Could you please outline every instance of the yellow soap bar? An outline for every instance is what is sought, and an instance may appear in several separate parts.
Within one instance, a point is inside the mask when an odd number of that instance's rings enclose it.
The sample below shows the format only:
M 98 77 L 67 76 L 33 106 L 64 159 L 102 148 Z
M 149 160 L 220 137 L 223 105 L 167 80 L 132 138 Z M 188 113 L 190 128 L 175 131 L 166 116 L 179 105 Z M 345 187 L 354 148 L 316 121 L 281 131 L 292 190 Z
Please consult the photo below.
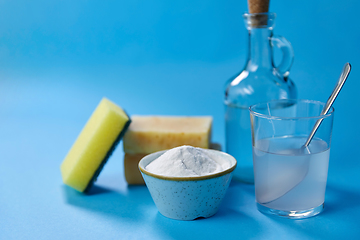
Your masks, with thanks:
M 178 146 L 187 145 L 203 148 L 209 148 L 209 146 L 211 135 L 212 117 L 181 117 L 159 116 L 131 116 L 132 122 L 129 127 L 129 128 L 124 137 L 123 141 L 124 153 L 136 154 L 138 153 L 147 154 L 162 150 L 170 149 Z
M 131 185 L 140 185 L 145 184 L 145 183 L 141 174 L 139 170 L 138 165 L 141 159 L 147 155 L 148 154 L 137 153 L 139 154 L 133 154 L 125 153 L 124 158 L 124 168 L 125 178 L 128 184 Z M 221 151 L 221 145 L 217 143 L 211 143 L 209 148 Z
M 139 154 L 131 154 L 125 153 L 124 158 L 124 168 L 125 178 L 128 184 L 134 185 L 138 185 L 145 184 L 145 183 L 141 174 L 139 170 L 138 165 L 140 160 L 148 154 L 137 153 Z
M 96 179 L 102 168 L 120 140 L 130 123 L 130 120 L 126 113 L 117 105 L 105 98 L 103 98 L 89 119 L 65 158 L 60 166 L 63 182 L 67 185 L 81 192 L 86 192 L 91 186 Z

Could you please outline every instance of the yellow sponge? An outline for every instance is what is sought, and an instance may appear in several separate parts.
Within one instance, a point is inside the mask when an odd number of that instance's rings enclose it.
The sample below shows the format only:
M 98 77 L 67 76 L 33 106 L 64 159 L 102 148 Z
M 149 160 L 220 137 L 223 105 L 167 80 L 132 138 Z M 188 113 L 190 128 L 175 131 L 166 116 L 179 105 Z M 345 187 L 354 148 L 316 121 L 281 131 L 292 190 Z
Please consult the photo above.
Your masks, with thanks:
M 67 185 L 81 192 L 87 192 L 93 183 L 96 179 L 107 160 L 124 134 L 130 123 L 130 119 L 126 113 L 117 105 L 105 98 L 103 98 L 95 110 L 86 124 L 70 150 L 61 165 L 61 171 L 63 182 Z

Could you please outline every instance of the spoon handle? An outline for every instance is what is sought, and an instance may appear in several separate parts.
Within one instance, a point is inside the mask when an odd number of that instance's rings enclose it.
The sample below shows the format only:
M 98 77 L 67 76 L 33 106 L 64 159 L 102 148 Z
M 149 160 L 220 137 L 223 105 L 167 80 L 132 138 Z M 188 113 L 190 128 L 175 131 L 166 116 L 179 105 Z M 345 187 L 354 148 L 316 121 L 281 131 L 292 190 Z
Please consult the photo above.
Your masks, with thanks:
M 349 74 L 351 69 L 351 65 L 348 63 L 346 63 L 343 68 L 342 72 L 336 85 L 330 96 L 327 101 L 324 107 L 321 112 L 321 115 L 325 115 L 328 112 L 339 93 L 345 82 Z M 304 145 L 304 147 L 307 147 L 310 143 L 317 130 L 321 123 L 323 119 L 324 118 L 321 118 L 316 121 L 316 122 L 307 140 Z

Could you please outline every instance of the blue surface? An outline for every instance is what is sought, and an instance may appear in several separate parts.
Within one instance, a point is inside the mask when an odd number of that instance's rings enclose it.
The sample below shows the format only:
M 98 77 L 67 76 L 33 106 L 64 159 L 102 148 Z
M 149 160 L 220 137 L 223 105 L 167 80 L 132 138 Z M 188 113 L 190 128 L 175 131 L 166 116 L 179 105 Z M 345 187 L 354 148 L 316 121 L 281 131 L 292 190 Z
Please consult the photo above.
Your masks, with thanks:
M 360 3 L 354 0 L 334 1 L 274 1 L 269 9 L 278 15 L 275 33 L 283 35 L 292 43 L 295 53 L 295 61 L 290 75 L 297 85 L 300 98 L 326 101 L 336 82 L 344 63 L 349 61 L 354 69 L 335 103 L 335 119 L 324 213 L 316 217 L 304 220 L 289 220 L 266 216 L 258 212 L 255 206 L 253 186 L 232 182 L 218 213 L 210 218 L 187 222 L 168 219 L 159 214 L 145 186 L 135 187 L 127 186 L 123 173 L 123 152 L 120 144 L 101 173 L 91 195 L 85 196 L 63 185 L 59 168 L 64 157 L 100 99 L 105 96 L 122 106 L 130 114 L 210 115 L 214 117 L 213 140 L 224 145 L 224 124 L 223 87 L 227 79 L 242 70 L 246 56 L 246 33 L 241 14 L 247 10 L 246 1 L 167 1 L 163 0 L 143 1 L 13 1 L 0 1 L 0 239 L 235 239 L 357 239 L 360 231 L 357 217 L 360 213 L 360 184 L 358 148 L 359 119 L 359 97 L 360 35 L 357 16 Z

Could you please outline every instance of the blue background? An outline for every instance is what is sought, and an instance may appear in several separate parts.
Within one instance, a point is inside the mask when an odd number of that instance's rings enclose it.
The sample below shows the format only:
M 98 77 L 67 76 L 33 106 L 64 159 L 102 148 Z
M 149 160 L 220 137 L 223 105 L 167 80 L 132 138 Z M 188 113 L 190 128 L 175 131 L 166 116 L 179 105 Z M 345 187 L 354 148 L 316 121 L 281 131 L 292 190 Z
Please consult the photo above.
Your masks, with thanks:
M 127 186 L 124 178 L 122 144 L 118 147 L 100 175 L 91 195 L 85 196 L 63 185 L 59 168 L 61 162 L 100 99 L 105 96 L 123 107 L 130 114 L 195 115 L 210 115 L 214 117 L 213 140 L 224 145 L 224 83 L 243 68 L 246 58 L 247 35 L 241 15 L 248 10 L 246 1 L 204 1 L 196 0 L 172 1 L 160 0 L 138 1 L 35 0 L 31 1 L 0 0 L 0 239 L 217 239 L 221 238 L 266 239 L 314 239 L 318 238 L 337 239 L 353 239 L 359 236 L 360 230 L 357 217 L 360 213 L 358 138 L 359 129 L 358 118 L 359 94 L 360 38 L 358 12 L 360 5 L 356 0 L 282 1 L 271 1 L 270 11 L 278 13 L 274 33 L 285 36 L 294 46 L 295 59 L 290 76 L 298 86 L 299 98 L 326 101 L 337 80 L 344 63 L 349 61 L 353 67 L 349 78 L 335 103 L 335 118 L 326 199 L 326 210 L 317 217 L 296 221 L 271 217 L 261 214 L 255 209 L 254 186 L 232 182 L 218 213 L 210 218 L 187 222 L 173 220 L 163 217 L 157 210 L 146 187 Z

